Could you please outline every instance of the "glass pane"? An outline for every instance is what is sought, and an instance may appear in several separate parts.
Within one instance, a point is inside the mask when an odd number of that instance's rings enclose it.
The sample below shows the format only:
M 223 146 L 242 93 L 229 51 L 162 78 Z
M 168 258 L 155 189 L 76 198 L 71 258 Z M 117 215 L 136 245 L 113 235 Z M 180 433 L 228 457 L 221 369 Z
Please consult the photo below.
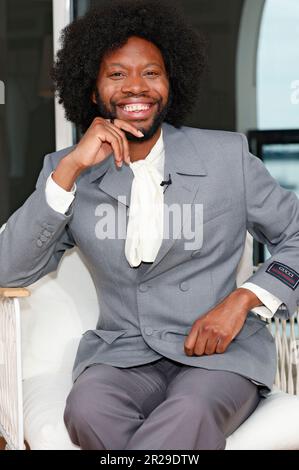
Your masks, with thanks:
M 44 155 L 55 150 L 54 95 L 49 73 L 53 59 L 52 0 L 0 0 L 0 33 L 1 37 L 0 60 L 0 79 L 5 85 L 5 104 L 0 105 L 0 224 L 4 223 L 13 212 L 20 207 L 34 190 L 36 181 L 42 166 Z
M 258 129 L 290 129 L 299 127 L 299 110 L 298 95 L 296 91 L 299 87 L 299 0 L 266 0 L 259 42 L 257 71 L 258 123 Z
M 263 146 L 263 159 L 267 168 L 271 174 L 279 183 L 283 187 L 296 193 L 299 198 L 299 144 L 269 144 Z
M 265 144 L 262 148 L 262 158 L 267 168 L 271 174 L 279 183 L 283 187 L 294 192 L 299 199 L 299 143 L 290 143 L 288 144 Z M 264 246 L 264 260 L 271 256 L 266 246 Z

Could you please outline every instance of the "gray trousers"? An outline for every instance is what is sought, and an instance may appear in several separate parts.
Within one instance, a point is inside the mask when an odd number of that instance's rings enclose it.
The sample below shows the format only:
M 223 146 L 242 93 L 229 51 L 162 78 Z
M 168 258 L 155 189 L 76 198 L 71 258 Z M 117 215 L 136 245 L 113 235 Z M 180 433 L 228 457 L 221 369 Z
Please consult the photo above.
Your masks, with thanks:
M 208 450 L 225 449 L 226 439 L 255 409 L 261 398 L 258 387 L 249 380 L 235 373 L 224 371 L 209 370 L 185 365 L 163 357 L 155 362 L 130 368 L 120 368 L 104 364 L 94 365 L 85 370 L 75 382 L 67 399 L 64 418 L 72 442 L 84 449 L 91 450 L 157 450 L 161 449 L 176 450 Z

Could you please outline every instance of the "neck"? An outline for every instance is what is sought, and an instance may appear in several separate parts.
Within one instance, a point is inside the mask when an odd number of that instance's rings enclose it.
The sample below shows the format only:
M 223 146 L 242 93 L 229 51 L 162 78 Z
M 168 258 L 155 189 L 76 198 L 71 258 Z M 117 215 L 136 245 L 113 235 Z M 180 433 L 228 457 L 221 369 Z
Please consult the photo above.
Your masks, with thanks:
M 131 162 L 134 162 L 138 160 L 145 159 L 147 155 L 148 155 L 155 144 L 158 140 L 160 136 L 161 132 L 161 126 L 154 135 L 153 137 L 146 141 L 141 143 L 135 142 L 129 142 L 129 150 L 130 158 Z

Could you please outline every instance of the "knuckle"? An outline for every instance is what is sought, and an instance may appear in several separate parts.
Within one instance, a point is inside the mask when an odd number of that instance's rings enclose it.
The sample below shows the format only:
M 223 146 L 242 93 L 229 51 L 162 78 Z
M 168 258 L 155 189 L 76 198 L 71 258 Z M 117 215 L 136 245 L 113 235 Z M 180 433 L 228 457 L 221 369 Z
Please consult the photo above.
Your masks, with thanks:
M 106 120 L 105 122 L 102 118 L 96 117 L 93 121 L 92 125 L 96 127 L 100 125 L 106 124 Z
M 204 324 L 201 329 L 203 329 L 201 330 L 205 333 L 207 333 L 211 331 L 211 328 L 209 324 Z

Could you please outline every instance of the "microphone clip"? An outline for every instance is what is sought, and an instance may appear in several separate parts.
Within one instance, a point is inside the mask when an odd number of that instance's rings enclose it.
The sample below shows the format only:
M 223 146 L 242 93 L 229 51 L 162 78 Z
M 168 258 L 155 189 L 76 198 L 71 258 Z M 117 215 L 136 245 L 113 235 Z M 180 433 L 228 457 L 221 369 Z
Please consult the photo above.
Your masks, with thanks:
M 160 186 L 162 186 L 166 185 L 166 187 L 163 192 L 164 194 L 166 190 L 169 185 L 172 184 L 171 176 L 169 173 L 169 177 L 168 180 L 165 180 L 160 183 Z

